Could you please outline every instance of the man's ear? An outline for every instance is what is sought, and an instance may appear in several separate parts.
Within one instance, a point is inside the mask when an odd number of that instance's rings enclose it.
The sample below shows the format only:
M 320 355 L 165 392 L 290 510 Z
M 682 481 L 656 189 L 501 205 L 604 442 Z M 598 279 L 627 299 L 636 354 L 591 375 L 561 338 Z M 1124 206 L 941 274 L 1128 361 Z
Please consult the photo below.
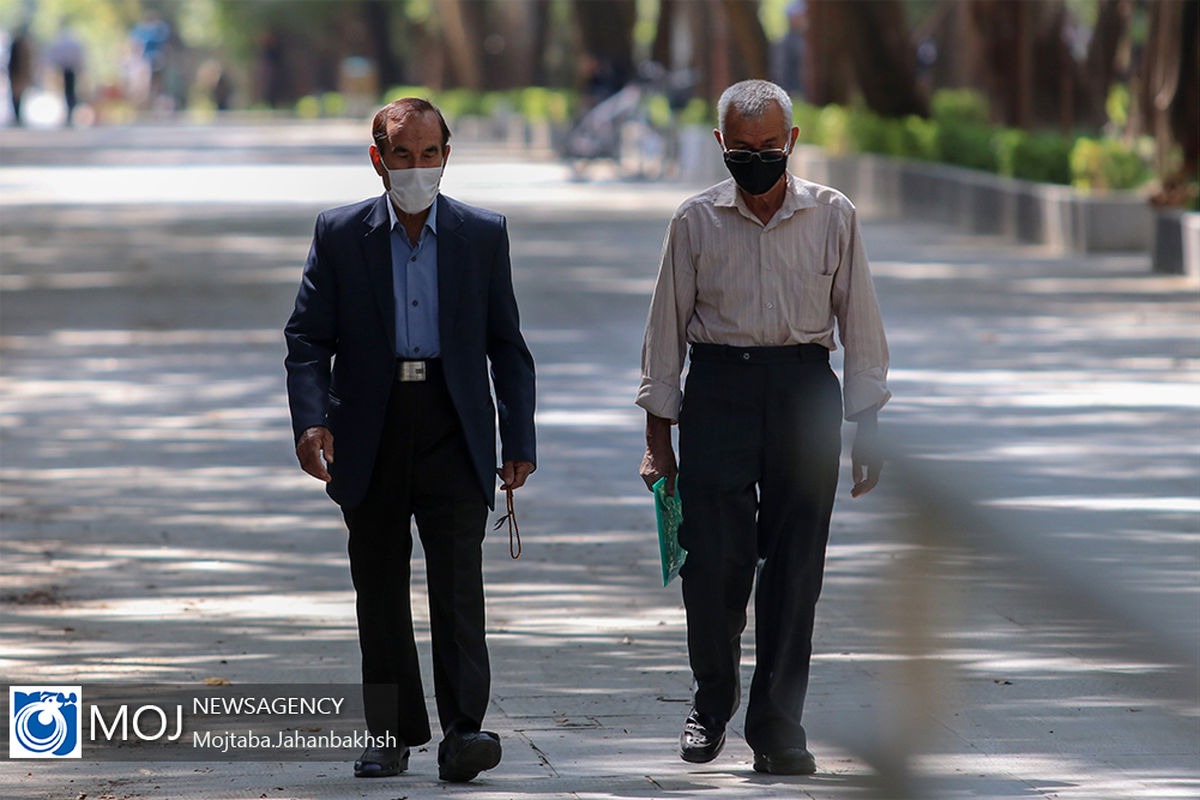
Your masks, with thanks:
M 800 130 L 798 126 L 794 126 L 791 130 L 789 140 L 789 144 L 787 149 L 789 153 L 793 150 L 799 134 Z
M 722 150 L 725 150 L 722 137 L 719 129 L 713 129 L 713 133 L 718 143 Z
M 443 148 L 443 162 L 442 166 L 444 168 L 449 158 L 451 151 L 451 146 L 447 143 Z
M 386 182 L 387 176 L 387 171 L 385 166 L 382 161 L 381 155 L 376 145 L 372 144 L 369 148 L 369 154 L 373 167 L 378 175 L 384 178 Z

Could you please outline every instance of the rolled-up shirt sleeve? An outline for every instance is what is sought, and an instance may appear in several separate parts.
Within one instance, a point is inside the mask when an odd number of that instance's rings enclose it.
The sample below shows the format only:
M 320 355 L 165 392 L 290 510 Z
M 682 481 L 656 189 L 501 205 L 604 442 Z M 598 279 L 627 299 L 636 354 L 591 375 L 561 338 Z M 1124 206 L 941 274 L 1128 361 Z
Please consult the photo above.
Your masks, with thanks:
M 696 273 L 685 218 L 678 213 L 670 223 L 664 242 L 659 272 L 648 315 L 642 352 L 642 378 L 635 403 L 653 415 L 677 422 L 682 401 L 680 379 L 687 351 L 686 330 L 694 310 L 696 295 Z
M 889 362 L 889 353 L 880 312 L 855 211 L 849 209 L 843 213 L 840 235 L 840 258 L 832 288 L 831 301 L 838 324 L 839 338 L 845 348 L 844 363 L 844 412 L 847 420 L 868 409 L 882 407 L 891 396 L 886 380 Z

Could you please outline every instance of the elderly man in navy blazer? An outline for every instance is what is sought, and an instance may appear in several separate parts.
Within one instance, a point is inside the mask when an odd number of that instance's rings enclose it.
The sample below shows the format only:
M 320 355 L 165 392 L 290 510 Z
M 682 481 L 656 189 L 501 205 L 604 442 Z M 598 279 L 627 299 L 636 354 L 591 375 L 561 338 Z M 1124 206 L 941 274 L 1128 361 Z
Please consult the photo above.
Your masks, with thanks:
M 374 117 L 370 158 L 387 191 L 381 196 L 320 214 L 293 313 L 286 326 L 288 390 L 298 458 L 303 470 L 326 483 L 328 494 L 340 505 L 349 531 L 349 560 L 355 589 L 367 723 L 373 741 L 355 764 L 356 777 L 383 777 L 407 770 L 410 748 L 432 739 L 413 632 L 409 593 L 412 518 L 416 520 L 425 555 L 428 578 L 435 696 L 443 737 L 437 754 L 441 779 L 467 782 L 501 761 L 500 738 L 481 728 L 489 696 L 490 673 L 485 638 L 481 545 L 498 474 L 504 489 L 520 488 L 535 467 L 535 366 L 521 333 L 512 283 L 506 222 L 502 215 L 463 204 L 437 192 L 450 151 L 448 128 L 440 111 L 427 101 L 408 97 L 384 107 Z M 501 466 L 496 469 L 496 416 L 502 443 Z

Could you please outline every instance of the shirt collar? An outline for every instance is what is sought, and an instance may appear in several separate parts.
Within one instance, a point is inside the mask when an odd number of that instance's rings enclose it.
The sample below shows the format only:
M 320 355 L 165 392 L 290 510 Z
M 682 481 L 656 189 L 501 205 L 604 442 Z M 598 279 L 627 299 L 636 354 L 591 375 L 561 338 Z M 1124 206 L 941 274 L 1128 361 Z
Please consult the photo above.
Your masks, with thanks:
M 800 210 L 816 206 L 817 203 L 809 187 L 789 173 L 786 173 L 787 183 L 783 203 L 766 227 L 781 223 Z M 719 185 L 714 202 L 714 206 L 734 208 L 743 216 L 761 225 L 762 223 L 746 205 L 741 193 L 737 189 L 736 181 L 731 178 Z
M 423 230 L 428 229 L 432 234 L 437 235 L 437 215 L 438 203 L 440 196 L 440 192 L 434 199 L 423 227 Z M 389 196 L 386 205 L 388 210 L 390 223 L 389 230 L 394 230 L 399 223 L 399 220 L 394 206 Z

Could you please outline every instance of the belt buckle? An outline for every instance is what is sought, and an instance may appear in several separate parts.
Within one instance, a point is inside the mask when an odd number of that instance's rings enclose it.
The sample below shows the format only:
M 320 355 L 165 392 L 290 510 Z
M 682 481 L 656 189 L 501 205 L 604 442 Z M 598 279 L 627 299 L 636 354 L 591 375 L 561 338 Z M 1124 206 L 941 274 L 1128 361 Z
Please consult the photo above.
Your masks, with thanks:
M 426 361 L 403 361 L 401 364 L 399 379 L 402 382 L 422 382 L 426 380 Z

